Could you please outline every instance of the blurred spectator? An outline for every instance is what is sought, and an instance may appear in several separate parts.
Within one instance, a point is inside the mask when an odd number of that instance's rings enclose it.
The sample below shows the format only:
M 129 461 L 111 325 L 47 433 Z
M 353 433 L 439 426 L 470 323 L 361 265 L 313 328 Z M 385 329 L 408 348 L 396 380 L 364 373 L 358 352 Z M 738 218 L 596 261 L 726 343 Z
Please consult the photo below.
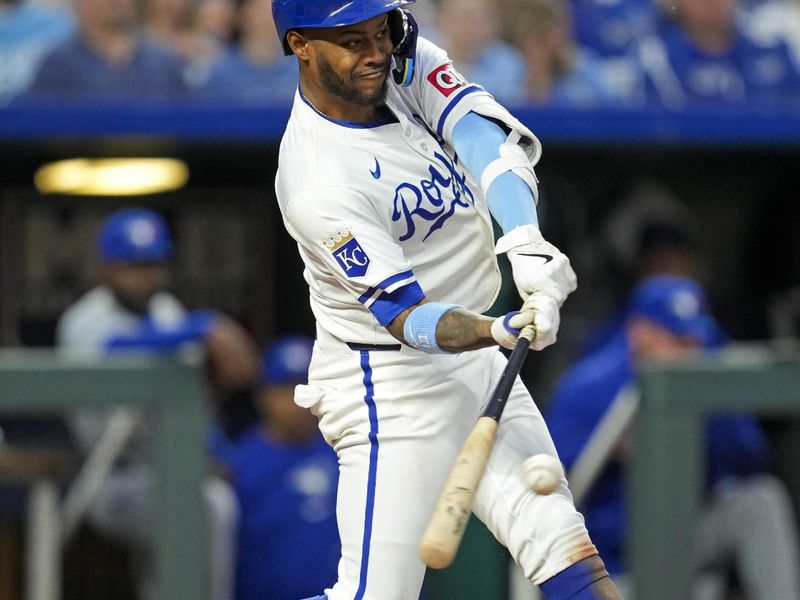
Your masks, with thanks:
M 707 474 L 704 502 L 696 524 L 694 555 L 695 567 L 710 591 L 724 581 L 728 569 L 734 569 L 747 597 L 753 600 L 800 599 L 800 582 L 797 531 L 788 493 L 783 483 L 766 472 L 770 448 L 756 418 L 746 414 L 710 415 L 706 422 Z M 598 424 L 618 399 L 636 387 L 636 367 L 642 361 L 688 359 L 704 348 L 710 351 L 722 343 L 722 333 L 709 313 L 705 296 L 699 285 L 690 278 L 664 275 L 647 278 L 631 293 L 624 328 L 599 349 L 573 366 L 563 377 L 552 398 L 546 418 L 562 461 L 571 470 Z M 624 574 L 627 568 L 625 550 L 627 511 L 624 477 L 632 449 L 629 430 L 611 447 L 611 454 L 583 502 L 582 512 L 611 574 Z
M 436 4 L 439 0 L 417 0 L 414 4 L 406 7 L 414 14 L 420 28 L 420 34 L 427 38 L 431 38 L 432 33 L 435 35 L 434 31 L 436 18 Z
M 57 328 L 57 344 L 72 354 L 92 356 L 124 352 L 162 353 L 193 350 L 206 352 L 213 385 L 221 390 L 245 387 L 255 383 L 258 358 L 249 336 L 231 318 L 209 311 L 187 312 L 176 298 L 166 290 L 172 243 L 166 223 L 161 216 L 151 210 L 131 208 L 115 212 L 104 223 L 98 237 L 99 284 L 70 306 L 60 319 Z M 155 510 L 153 495 L 154 479 L 151 432 L 156 426 L 146 417 L 141 417 L 124 450 L 89 505 L 88 519 L 97 529 L 130 546 L 140 598 L 150 600 L 153 596 L 154 576 L 151 563 Z M 223 479 L 209 477 L 203 490 L 208 512 L 211 600 L 231 600 L 233 591 L 234 547 L 238 513 L 233 492 Z M 79 411 L 70 419 L 78 444 L 89 455 L 103 437 L 109 435 L 109 424 L 120 412 Z
M 753 37 L 766 46 L 782 40 L 790 48 L 796 63 L 800 65 L 800 0 L 770 0 L 765 2 L 746 14 L 743 23 Z
M 194 33 L 195 13 L 196 15 L 195 0 L 145 0 L 143 14 L 143 24 L 145 32 L 150 38 L 164 46 L 170 47 L 182 56 L 189 56 L 193 54 L 196 41 Z
M 711 106 L 720 102 L 756 105 L 800 99 L 800 74 L 784 42 L 777 42 L 771 45 L 762 45 L 747 37 L 737 21 L 738 0 L 675 0 L 675 22 L 664 31 L 661 40 L 663 47 L 651 46 L 642 55 L 647 71 L 647 87 L 650 98 L 669 106 L 678 107 L 688 103 L 706 103 Z
M 0 106 L 4 105 L 28 88 L 42 59 L 50 49 L 71 35 L 75 27 L 74 18 L 68 11 L 39 5 L 31 0 L 0 0 Z
M 226 45 L 231 43 L 234 37 L 237 20 L 237 11 L 238 7 L 237 0 L 198 0 L 196 25 L 200 32 L 214 39 L 219 43 Z
M 639 103 L 643 100 L 642 77 L 638 59 L 641 43 L 655 34 L 660 14 L 656 8 L 656 0 L 570 0 L 574 22 L 575 36 L 579 45 L 590 50 L 603 61 L 604 73 L 611 83 L 620 101 L 628 103 Z
M 600 230 L 601 236 L 599 243 L 608 250 L 608 271 L 604 279 L 603 289 L 610 303 L 597 323 L 593 324 L 584 338 L 579 354 L 583 356 L 597 349 L 622 329 L 626 318 L 627 290 L 646 278 L 655 275 L 671 275 L 698 277 L 701 273 L 698 244 L 698 225 L 693 215 L 671 192 L 655 181 L 643 179 L 634 184 L 607 218 Z M 594 301 L 596 305 L 602 305 L 596 294 Z
M 499 37 L 501 26 L 504 22 L 497 6 L 484 0 L 440 0 L 437 12 L 438 35 L 442 38 L 433 40 L 446 49 L 456 68 L 467 80 L 480 85 L 501 101 L 512 102 L 521 98 L 525 79 L 525 69 L 523 61 L 516 49 L 502 41 Z
M 210 70 L 225 52 L 225 45 L 215 37 L 201 30 L 197 25 L 197 15 L 196 0 L 146 0 L 144 14 L 144 29 L 150 39 L 176 53 L 184 62 L 184 81 L 189 88 L 196 88 L 206 83 Z
M 243 0 L 239 15 L 239 28 L 240 36 L 236 47 L 223 58 L 213 69 L 206 85 L 201 92 L 202 96 L 247 104 L 263 104 L 278 101 L 289 102 L 293 99 L 298 83 L 297 61 L 286 59 L 271 16 L 271 0 Z
M 239 532 L 236 600 L 297 600 L 316 594 L 335 580 L 340 547 L 335 510 L 338 464 L 336 455 L 320 435 L 314 414 L 294 403 L 295 386 L 306 382 L 313 344 L 313 339 L 300 336 L 285 336 L 274 341 L 264 353 L 260 390 L 257 399 L 262 418 L 260 423 L 232 442 L 219 435 L 214 452 L 230 472 L 240 505 L 241 517 Z
M 180 60 L 176 55 L 140 35 L 136 0 L 75 0 L 75 9 L 79 25 L 78 33 L 54 48 L 44 60 L 30 89 L 31 98 L 52 100 L 85 100 L 139 102 L 146 101 L 167 101 L 181 98 L 185 91 Z
M 589 51 L 577 47 L 573 38 L 570 8 L 566 0 L 517 0 L 511 9 L 509 21 L 509 35 L 512 42 L 522 55 L 526 69 L 524 101 L 538 105 L 585 107 L 611 103 L 615 97 L 609 81 L 605 78 L 601 62 Z
M 695 277 L 700 275 L 697 253 L 698 225 L 694 216 L 680 200 L 660 182 L 646 178 L 641 178 L 633 183 L 623 195 L 617 207 L 610 211 L 601 229 L 602 243 L 609 251 L 611 263 L 617 275 L 624 279 L 624 288 L 628 289 L 647 276 L 657 274 L 671 274 Z

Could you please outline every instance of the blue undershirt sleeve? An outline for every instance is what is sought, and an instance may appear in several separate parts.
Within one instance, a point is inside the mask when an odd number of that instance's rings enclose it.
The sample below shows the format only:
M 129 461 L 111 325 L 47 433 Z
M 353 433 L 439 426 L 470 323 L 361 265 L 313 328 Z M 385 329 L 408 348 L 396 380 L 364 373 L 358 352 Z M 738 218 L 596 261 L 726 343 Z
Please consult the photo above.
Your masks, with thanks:
M 499 147 L 507 141 L 507 135 L 498 124 L 473 112 L 469 112 L 456 123 L 453 132 L 453 144 L 461 162 L 476 181 L 480 181 L 481 175 L 488 165 L 500 157 Z M 519 226 L 531 224 L 538 226 L 538 220 L 533 192 L 521 178 L 509 171 L 502 174 L 493 181 L 487 193 L 487 200 L 490 212 L 500 225 L 505 234 Z

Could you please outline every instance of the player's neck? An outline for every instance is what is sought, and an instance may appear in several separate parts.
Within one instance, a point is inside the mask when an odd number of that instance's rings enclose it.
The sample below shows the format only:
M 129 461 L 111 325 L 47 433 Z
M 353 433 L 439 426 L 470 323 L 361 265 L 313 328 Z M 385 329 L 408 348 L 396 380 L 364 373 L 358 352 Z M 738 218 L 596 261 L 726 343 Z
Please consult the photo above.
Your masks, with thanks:
M 387 109 L 385 105 L 376 106 L 356 104 L 328 92 L 318 86 L 301 81 L 301 93 L 314 111 L 330 120 L 353 123 L 370 123 L 386 116 Z

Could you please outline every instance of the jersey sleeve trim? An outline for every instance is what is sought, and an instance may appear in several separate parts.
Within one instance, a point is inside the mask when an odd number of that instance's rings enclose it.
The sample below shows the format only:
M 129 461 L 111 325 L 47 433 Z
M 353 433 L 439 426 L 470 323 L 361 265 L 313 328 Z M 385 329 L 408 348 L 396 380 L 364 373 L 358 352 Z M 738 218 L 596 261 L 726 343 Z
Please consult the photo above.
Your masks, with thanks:
M 408 270 L 388 277 L 376 285 L 367 289 L 357 300 L 369 308 L 372 303 L 382 292 L 391 292 L 401 286 L 415 281 L 415 277 L 412 270 Z
M 419 284 L 415 280 L 390 292 L 385 290 L 377 296 L 372 298 L 369 304 L 365 304 L 383 327 L 388 326 L 399 314 L 423 300 L 425 296 Z
M 469 94 L 479 92 L 484 92 L 485 90 L 478 85 L 472 84 L 460 91 L 450 103 L 445 108 L 438 121 L 436 131 L 439 136 L 443 135 L 444 128 L 447 118 L 462 98 Z

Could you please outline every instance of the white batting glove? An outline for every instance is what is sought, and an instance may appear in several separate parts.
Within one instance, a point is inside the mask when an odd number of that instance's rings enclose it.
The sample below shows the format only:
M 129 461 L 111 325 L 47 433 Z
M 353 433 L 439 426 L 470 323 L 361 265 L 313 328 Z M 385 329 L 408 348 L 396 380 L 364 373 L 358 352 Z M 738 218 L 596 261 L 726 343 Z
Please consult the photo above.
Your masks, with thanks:
M 529 347 L 534 350 L 541 350 L 555 343 L 560 323 L 560 317 L 559 306 L 555 299 L 547 293 L 539 292 L 535 292 L 529 296 L 523 305 L 522 312 L 529 311 L 535 314 L 533 323 L 536 334 Z
M 537 227 L 532 224 L 516 228 L 498 240 L 495 250 L 496 254 L 506 253 L 511 264 L 514 282 L 522 299 L 526 300 L 533 293 L 543 293 L 553 297 L 560 309 L 567 296 L 577 288 L 577 278 L 570 264 L 569 259 L 554 246 L 545 240 Z
M 513 311 L 501 317 L 496 318 L 492 324 L 491 329 L 492 336 L 499 345 L 508 349 L 512 349 L 516 346 L 522 327 L 533 324 L 536 316 L 532 311 L 525 312 Z
M 499 317 L 492 323 L 491 332 L 498 344 L 508 349 L 513 349 L 517 343 L 521 329 L 527 325 L 533 325 L 535 334 L 530 346 L 532 350 L 541 350 L 555 343 L 560 322 L 559 309 L 555 301 L 551 296 L 541 293 L 537 293 L 529 296 L 520 310 L 507 313 L 504 317 Z

